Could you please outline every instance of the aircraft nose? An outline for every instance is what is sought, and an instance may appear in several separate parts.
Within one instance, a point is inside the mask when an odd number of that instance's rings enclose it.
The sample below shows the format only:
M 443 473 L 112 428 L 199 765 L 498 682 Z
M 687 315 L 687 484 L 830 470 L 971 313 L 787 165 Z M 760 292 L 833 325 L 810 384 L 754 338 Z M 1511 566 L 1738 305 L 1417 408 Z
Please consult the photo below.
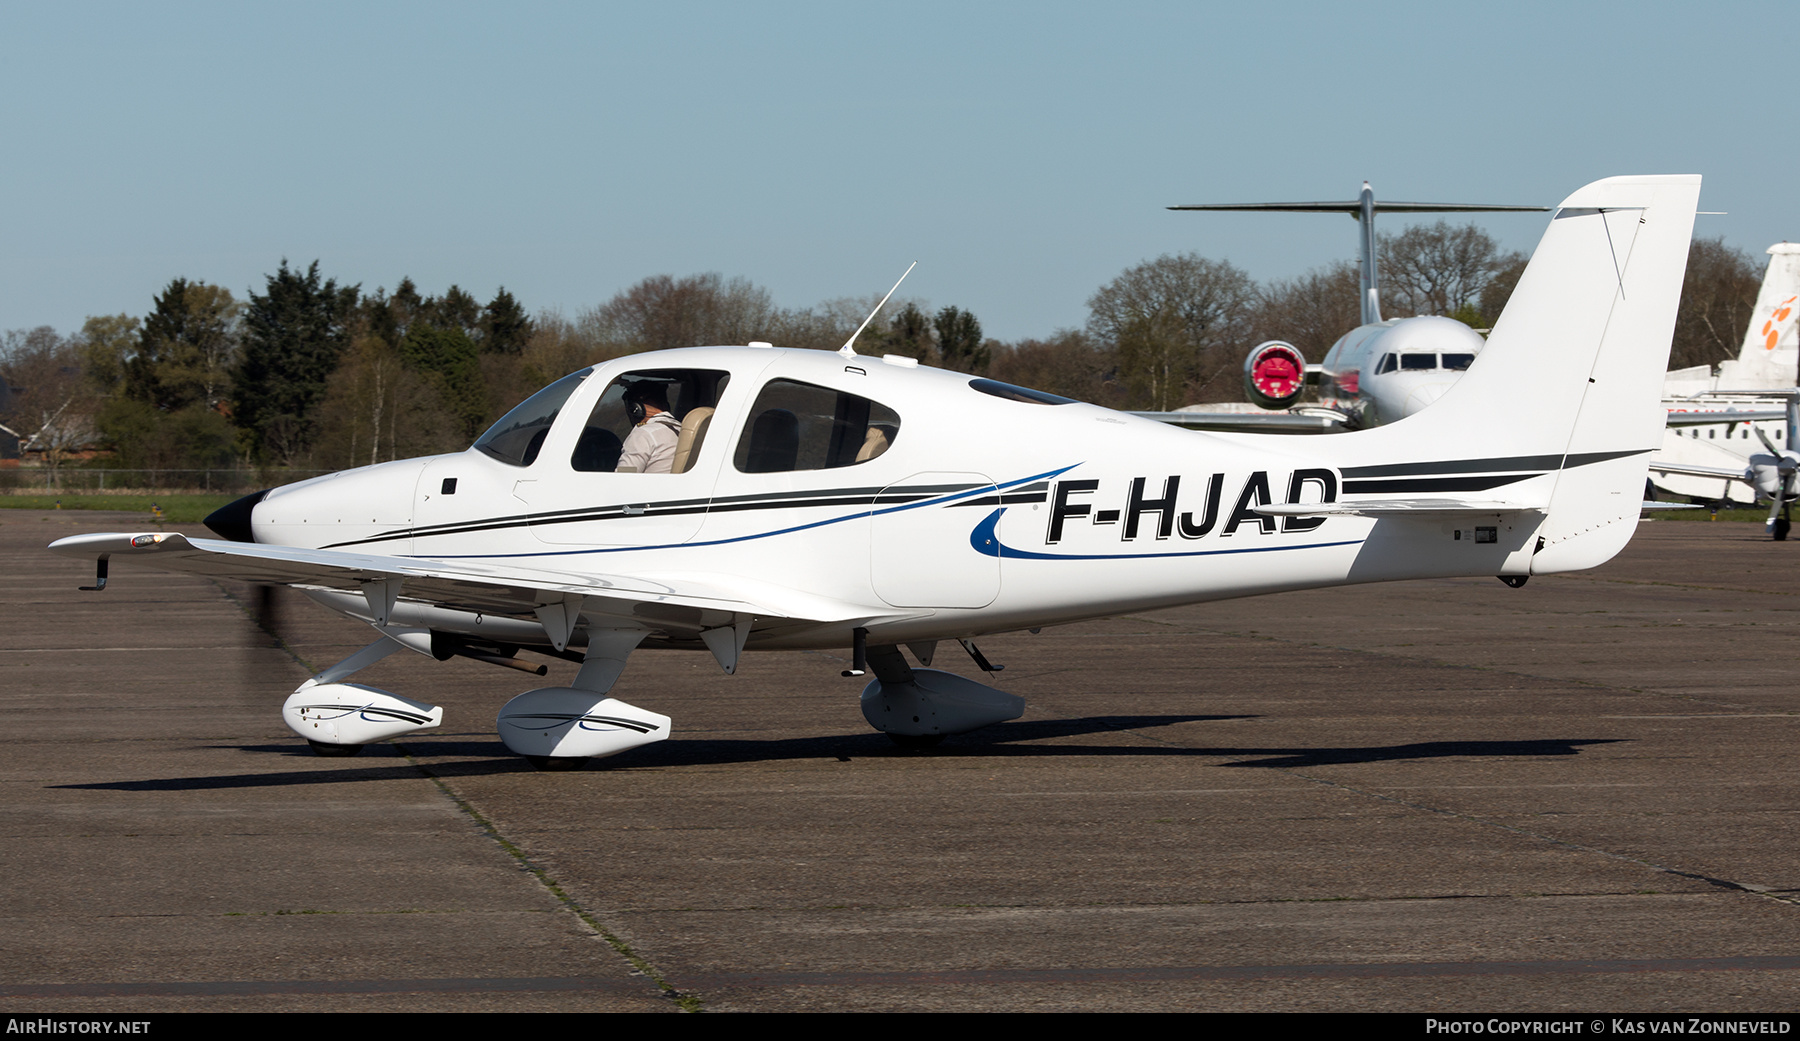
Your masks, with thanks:
M 1409 416 L 1418 412 L 1433 403 L 1447 391 L 1449 384 L 1443 382 L 1424 383 L 1414 388 L 1405 401 L 1403 407 L 1403 415 Z
M 252 517 L 255 506 L 261 502 L 268 493 L 268 488 L 243 497 L 216 510 L 204 519 L 204 525 L 225 540 L 248 543 L 255 542 L 252 530 Z

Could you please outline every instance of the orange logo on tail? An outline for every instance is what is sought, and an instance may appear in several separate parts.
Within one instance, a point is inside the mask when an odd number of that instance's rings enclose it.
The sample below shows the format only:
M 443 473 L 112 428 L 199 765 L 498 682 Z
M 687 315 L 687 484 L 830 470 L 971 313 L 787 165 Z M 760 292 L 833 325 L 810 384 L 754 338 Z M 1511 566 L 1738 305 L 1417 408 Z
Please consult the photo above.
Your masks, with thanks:
M 1791 296 L 1777 306 L 1771 316 L 1762 326 L 1761 333 L 1764 338 L 1765 350 L 1773 350 L 1779 340 L 1781 327 L 1794 312 L 1796 301 L 1800 300 L 1800 296 Z

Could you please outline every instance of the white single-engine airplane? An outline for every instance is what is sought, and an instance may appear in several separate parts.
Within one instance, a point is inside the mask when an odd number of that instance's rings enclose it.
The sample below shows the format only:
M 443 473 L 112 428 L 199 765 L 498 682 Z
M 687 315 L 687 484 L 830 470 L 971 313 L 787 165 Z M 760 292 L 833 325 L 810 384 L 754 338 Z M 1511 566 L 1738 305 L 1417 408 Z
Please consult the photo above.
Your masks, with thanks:
M 252 495 L 207 519 L 219 541 L 163 533 L 82 535 L 56 541 L 53 551 L 97 561 L 100 586 L 111 560 L 300 588 L 323 605 L 375 627 L 372 645 L 307 681 L 285 704 L 284 721 L 326 755 L 439 724 L 441 708 L 343 680 L 394 650 L 506 660 L 523 648 L 582 660 L 573 682 L 513 697 L 498 715 L 503 742 L 546 769 L 667 738 L 670 719 L 608 696 L 637 646 L 706 650 L 730 673 L 746 649 L 850 648 L 856 675 L 874 672 L 861 697 L 866 720 L 903 743 L 923 743 L 1020 716 L 1023 700 L 980 682 L 907 663 L 902 646 L 926 666 L 938 641 L 957 639 L 984 668 L 974 637 L 1132 611 L 1288 590 L 1426 577 L 1495 575 L 1516 587 L 1532 575 L 1595 567 L 1623 548 L 1637 525 L 1648 457 L 1664 431 L 1659 400 L 1700 183 L 1695 175 L 1604 179 L 1574 192 L 1557 211 L 1484 351 L 1434 407 L 1385 426 L 1324 438 L 1195 432 L 902 359 L 753 346 L 697 348 L 624 357 L 566 376 L 516 407 L 466 452 L 360 468 Z M 668 472 L 617 472 L 621 446 L 650 410 L 681 419 Z

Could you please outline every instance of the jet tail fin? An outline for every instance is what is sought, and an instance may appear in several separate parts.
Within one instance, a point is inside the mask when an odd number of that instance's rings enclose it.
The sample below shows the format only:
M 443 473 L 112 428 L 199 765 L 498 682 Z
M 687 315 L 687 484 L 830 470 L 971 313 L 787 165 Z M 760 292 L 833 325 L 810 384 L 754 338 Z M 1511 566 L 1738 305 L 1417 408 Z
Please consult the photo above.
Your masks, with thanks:
M 1784 388 L 1794 386 L 1800 373 L 1800 244 L 1781 242 L 1767 249 L 1770 258 L 1737 360 L 1722 363 L 1718 385 L 1722 388 Z

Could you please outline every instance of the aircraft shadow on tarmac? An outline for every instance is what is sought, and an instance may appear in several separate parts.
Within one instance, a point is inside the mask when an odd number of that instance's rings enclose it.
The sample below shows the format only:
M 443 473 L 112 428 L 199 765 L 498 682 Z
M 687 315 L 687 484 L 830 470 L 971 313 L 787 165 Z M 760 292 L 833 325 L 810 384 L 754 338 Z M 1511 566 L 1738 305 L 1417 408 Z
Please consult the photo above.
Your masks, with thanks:
M 1104 733 L 1129 737 L 1130 732 L 1184 723 L 1222 722 L 1255 716 L 1147 715 L 1105 716 L 999 724 L 926 750 L 901 749 L 879 733 L 762 740 L 685 738 L 645 747 L 617 760 L 600 760 L 589 769 L 617 771 L 791 760 L 913 757 L 1170 756 L 1227 759 L 1221 767 L 1301 768 L 1443 758 L 1576 756 L 1583 746 L 1610 743 L 1615 739 L 1562 739 L 1422 742 L 1400 745 L 1332 748 L 1199 746 L 1131 741 L 1112 744 L 1069 743 L 1023 743 Z M 304 747 L 289 744 L 218 746 L 223 750 L 306 759 L 311 768 L 270 773 L 258 772 L 52 786 L 72 790 L 167 791 L 269 787 L 418 778 L 421 767 L 432 775 L 449 778 L 532 771 L 533 766 L 506 751 L 497 740 L 445 738 L 424 740 L 416 736 L 385 746 L 375 745 L 357 761 L 332 760 L 329 768 Z

